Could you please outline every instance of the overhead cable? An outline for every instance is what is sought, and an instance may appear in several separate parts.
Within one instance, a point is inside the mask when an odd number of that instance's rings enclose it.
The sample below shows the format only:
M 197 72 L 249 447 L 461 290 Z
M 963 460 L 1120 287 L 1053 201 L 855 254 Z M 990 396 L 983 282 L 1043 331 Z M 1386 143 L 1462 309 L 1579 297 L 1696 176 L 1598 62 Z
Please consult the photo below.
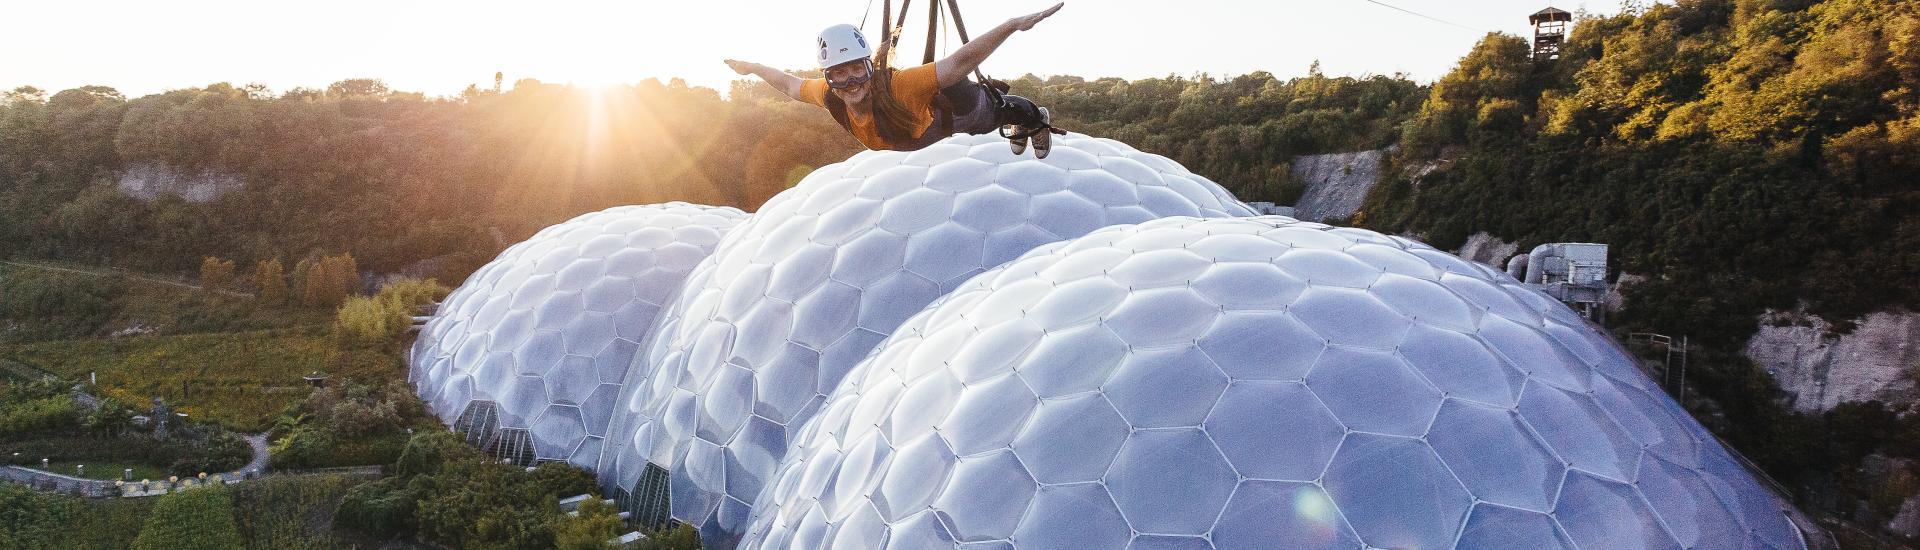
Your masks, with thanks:
M 1471 31 L 1478 31 L 1482 30 L 1438 18 L 1389 4 L 1376 0 L 1364 0 L 1364 1 L 1419 17 L 1444 24 Z

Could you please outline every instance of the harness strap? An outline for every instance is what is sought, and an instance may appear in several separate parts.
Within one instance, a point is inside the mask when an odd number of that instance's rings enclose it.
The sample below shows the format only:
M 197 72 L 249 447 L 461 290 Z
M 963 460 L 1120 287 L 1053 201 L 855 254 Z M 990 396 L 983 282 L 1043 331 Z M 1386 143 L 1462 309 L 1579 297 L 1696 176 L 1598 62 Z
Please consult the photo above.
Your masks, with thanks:
M 923 63 L 933 63 L 935 59 L 936 42 L 939 37 L 940 1 L 934 0 L 929 3 L 928 16 L 928 32 L 923 55 Z

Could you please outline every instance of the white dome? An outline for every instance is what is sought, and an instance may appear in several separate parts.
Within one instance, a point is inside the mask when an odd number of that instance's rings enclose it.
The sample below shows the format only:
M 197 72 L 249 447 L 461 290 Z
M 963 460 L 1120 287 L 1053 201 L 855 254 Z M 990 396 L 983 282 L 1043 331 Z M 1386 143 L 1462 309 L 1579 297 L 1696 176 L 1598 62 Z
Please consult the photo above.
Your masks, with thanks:
M 632 380 L 602 469 L 614 489 L 633 490 L 648 461 L 671 472 L 672 517 L 700 528 L 706 544 L 724 548 L 737 539 L 747 517 L 747 509 L 783 455 L 792 434 L 809 418 L 849 369 L 907 318 L 972 276 L 1041 245 L 1083 235 L 1103 227 L 1173 216 L 1221 217 L 1253 214 L 1222 188 L 1167 159 L 1109 140 L 1070 135 L 1056 138 L 1051 156 L 1043 161 L 1011 154 L 1004 139 L 993 136 L 956 136 L 917 152 L 869 151 L 815 171 L 795 187 L 775 197 L 690 276 L 685 290 L 627 377 Z
M 1267 547 L 1554 548 L 1803 547 L 1783 502 L 1764 488 L 1604 335 L 1562 305 L 1502 274 L 1405 239 L 1277 217 L 1207 220 L 1179 218 L 1106 229 L 1070 242 L 1041 248 L 970 281 L 907 322 L 853 371 L 804 430 L 753 510 L 747 548 L 930 548 L 977 541 L 1004 548 Z
M 409 380 L 436 414 L 451 425 L 476 402 L 491 403 L 499 428 L 527 429 L 535 459 L 567 460 L 587 468 L 595 467 L 628 363 L 690 270 L 709 255 L 724 233 L 748 216 L 737 209 L 674 202 L 660 205 L 624 206 L 586 214 L 547 228 L 500 254 L 451 293 L 421 332 L 411 351 Z

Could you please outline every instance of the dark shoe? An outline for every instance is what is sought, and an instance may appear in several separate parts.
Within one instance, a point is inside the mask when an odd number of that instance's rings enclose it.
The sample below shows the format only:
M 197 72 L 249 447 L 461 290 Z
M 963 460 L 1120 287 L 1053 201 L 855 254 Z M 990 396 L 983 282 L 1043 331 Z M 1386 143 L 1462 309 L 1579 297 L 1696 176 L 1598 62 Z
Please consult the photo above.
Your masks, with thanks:
M 1050 111 L 1044 107 L 1039 108 L 1041 123 L 1036 132 L 1031 138 L 1033 148 L 1036 159 L 1045 159 L 1050 152 L 1052 131 L 1050 125 Z

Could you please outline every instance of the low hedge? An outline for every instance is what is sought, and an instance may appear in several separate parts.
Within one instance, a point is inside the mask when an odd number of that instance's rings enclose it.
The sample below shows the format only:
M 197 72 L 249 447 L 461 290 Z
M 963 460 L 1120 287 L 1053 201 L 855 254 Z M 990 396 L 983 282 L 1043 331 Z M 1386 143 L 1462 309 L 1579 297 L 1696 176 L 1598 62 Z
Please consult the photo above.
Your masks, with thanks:
M 177 492 L 164 496 L 157 502 L 132 546 L 136 550 L 224 550 L 244 547 L 233 513 L 232 495 L 225 487 L 201 487 Z

